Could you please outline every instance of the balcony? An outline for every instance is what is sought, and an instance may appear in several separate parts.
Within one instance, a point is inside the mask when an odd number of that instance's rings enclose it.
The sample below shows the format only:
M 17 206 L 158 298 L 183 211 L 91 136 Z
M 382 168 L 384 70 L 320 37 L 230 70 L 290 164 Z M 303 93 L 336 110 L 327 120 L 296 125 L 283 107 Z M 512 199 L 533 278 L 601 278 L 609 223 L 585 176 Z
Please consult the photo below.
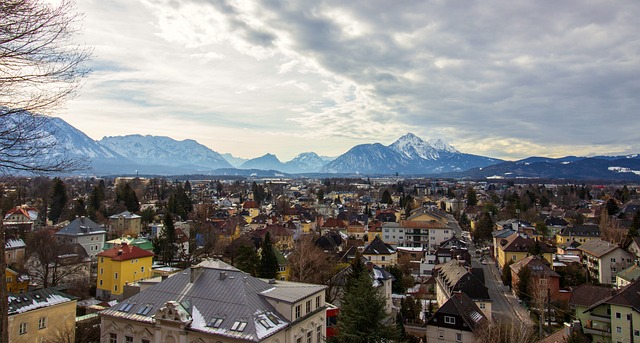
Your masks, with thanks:
M 611 336 L 611 329 L 610 325 L 611 324 L 593 320 L 587 320 L 585 325 L 583 329 L 585 334 L 590 334 L 609 337 Z

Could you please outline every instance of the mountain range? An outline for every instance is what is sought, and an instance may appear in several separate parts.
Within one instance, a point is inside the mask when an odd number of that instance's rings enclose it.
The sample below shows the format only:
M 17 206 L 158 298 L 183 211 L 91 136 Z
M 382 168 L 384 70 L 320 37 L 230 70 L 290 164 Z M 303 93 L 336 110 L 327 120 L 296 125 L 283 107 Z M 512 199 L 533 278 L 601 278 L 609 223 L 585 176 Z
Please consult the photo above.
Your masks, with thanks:
M 45 139 L 54 140 L 57 151 L 46 152 L 52 154 L 64 154 L 69 157 L 83 159 L 89 162 L 91 170 L 82 173 L 94 175 L 131 175 L 135 173 L 153 175 L 188 175 L 186 174 L 256 176 L 283 176 L 287 174 L 312 174 L 329 176 L 337 174 L 358 175 L 429 175 L 441 177 L 484 179 L 541 178 L 556 178 L 584 180 L 627 180 L 640 181 L 640 155 L 583 157 L 569 156 L 561 158 L 531 157 L 517 161 L 505 161 L 493 158 L 463 153 L 441 139 L 424 140 L 409 132 L 388 146 L 378 143 L 357 145 L 335 158 L 320 156 L 313 152 L 305 152 L 286 162 L 281 162 L 274 154 L 268 154 L 252 159 L 237 158 L 229 154 L 221 154 L 193 140 L 178 141 L 168 137 L 135 135 L 108 137 L 96 141 L 59 118 L 49 117 L 41 129 L 50 134 Z

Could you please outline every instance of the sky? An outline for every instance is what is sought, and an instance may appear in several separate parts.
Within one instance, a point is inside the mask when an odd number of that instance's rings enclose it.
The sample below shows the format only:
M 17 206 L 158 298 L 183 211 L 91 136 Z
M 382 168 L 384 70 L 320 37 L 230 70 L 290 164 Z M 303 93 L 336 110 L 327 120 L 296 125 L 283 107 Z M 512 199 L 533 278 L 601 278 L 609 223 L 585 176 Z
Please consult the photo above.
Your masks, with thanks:
M 510 160 L 534 156 L 581 156 L 640 153 L 640 1 L 421 1 L 177 0 L 77 0 L 77 8 L 84 16 L 78 42 L 92 48 L 91 71 L 78 95 L 57 115 L 96 140 L 108 135 L 148 134 L 195 140 L 218 152 L 251 159 L 271 152 L 284 162 L 303 152 L 312 151 L 325 156 L 338 156 L 358 144 L 379 142 L 388 145 L 409 131 L 424 139 L 441 138 L 462 152 Z

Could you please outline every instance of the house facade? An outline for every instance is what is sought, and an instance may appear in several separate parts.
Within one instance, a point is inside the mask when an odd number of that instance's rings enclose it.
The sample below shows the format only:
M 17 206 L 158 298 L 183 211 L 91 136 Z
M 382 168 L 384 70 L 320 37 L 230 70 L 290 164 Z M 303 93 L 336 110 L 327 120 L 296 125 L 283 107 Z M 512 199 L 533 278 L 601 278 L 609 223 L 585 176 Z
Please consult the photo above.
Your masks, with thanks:
M 450 298 L 428 319 L 426 324 L 427 330 L 427 342 L 459 343 L 460 342 L 475 342 L 475 332 L 485 325 L 488 325 L 489 320 L 470 298 L 463 293 L 456 293 Z
M 133 237 L 138 237 L 140 234 L 142 226 L 142 217 L 128 211 L 124 211 L 124 212 L 110 216 L 109 219 L 109 231 L 111 236 L 120 237 L 132 236 Z
M 98 268 L 96 297 L 104 299 L 118 299 L 122 298 L 125 284 L 131 282 L 147 278 L 152 275 L 152 259 L 154 255 L 152 252 L 124 243 L 115 246 L 98 254 Z
M 442 306 L 456 293 L 460 292 L 466 294 L 478 307 L 487 318 L 491 318 L 492 304 L 488 289 L 484 284 L 484 280 L 478 278 L 477 274 L 471 272 L 459 260 L 454 260 L 440 265 L 435 269 L 436 277 L 436 296 L 438 304 Z M 480 273 L 483 270 L 479 269 Z
M 631 265 L 635 259 L 634 255 L 626 251 L 615 244 L 599 239 L 593 239 L 579 246 L 578 249 L 581 253 L 582 262 L 587 268 L 588 275 L 592 280 L 596 280 L 603 284 L 616 284 L 616 273 L 622 271 Z
M 324 299 L 325 286 L 280 281 L 270 282 L 250 276 L 220 261 L 205 261 L 156 285 L 122 302 L 116 306 L 101 312 L 101 336 L 112 342 L 271 342 L 319 343 L 324 342 L 326 331 L 326 307 Z
M 106 230 L 87 217 L 77 217 L 68 225 L 54 235 L 58 241 L 58 242 L 71 244 L 76 243 L 81 245 L 85 250 L 91 259 L 95 261 L 96 257 L 103 249 L 106 236 Z
M 47 288 L 25 293 L 8 295 L 8 322 L 9 342 L 42 342 L 65 338 L 72 342 L 75 338 L 76 298 L 51 288 Z

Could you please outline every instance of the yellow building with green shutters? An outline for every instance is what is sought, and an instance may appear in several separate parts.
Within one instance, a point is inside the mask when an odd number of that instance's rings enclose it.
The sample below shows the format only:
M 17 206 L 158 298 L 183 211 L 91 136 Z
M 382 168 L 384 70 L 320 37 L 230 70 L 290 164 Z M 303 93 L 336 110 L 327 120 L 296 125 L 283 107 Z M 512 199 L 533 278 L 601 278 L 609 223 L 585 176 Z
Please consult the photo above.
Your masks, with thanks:
M 115 245 L 115 246 L 98 254 L 98 271 L 96 297 L 103 299 L 120 299 L 123 293 L 124 285 L 129 282 L 132 282 L 151 277 L 152 275 L 152 265 L 153 253 L 135 246 L 124 243 Z

